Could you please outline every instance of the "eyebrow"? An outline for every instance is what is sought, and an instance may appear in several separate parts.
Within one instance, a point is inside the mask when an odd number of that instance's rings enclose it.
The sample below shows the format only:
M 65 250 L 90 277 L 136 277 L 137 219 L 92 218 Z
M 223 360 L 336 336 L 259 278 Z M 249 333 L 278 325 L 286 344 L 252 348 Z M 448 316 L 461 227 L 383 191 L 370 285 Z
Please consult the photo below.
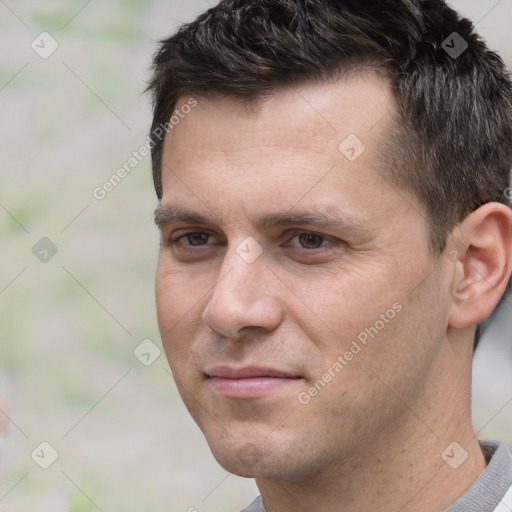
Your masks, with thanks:
M 255 219 L 250 219 L 258 228 L 263 230 L 278 227 L 284 227 L 292 225 L 298 225 L 309 224 L 319 226 L 339 228 L 355 228 L 367 230 L 368 221 L 348 213 L 340 209 L 328 208 L 325 207 L 313 210 L 290 211 L 270 213 Z M 160 228 L 167 225 L 181 223 L 192 225 L 205 225 L 219 223 L 213 219 L 186 208 L 171 206 L 173 205 L 159 205 L 155 211 L 155 224 Z

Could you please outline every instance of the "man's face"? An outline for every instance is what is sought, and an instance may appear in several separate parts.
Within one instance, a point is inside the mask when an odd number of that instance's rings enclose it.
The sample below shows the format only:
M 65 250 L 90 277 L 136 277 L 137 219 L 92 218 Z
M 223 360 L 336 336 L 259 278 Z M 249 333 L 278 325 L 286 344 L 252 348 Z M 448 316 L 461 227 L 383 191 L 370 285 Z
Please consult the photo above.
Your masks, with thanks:
M 161 223 L 162 239 L 156 290 L 158 319 L 164 347 L 182 399 L 205 435 L 216 459 L 229 471 L 246 476 L 299 480 L 317 473 L 384 438 L 386 432 L 409 419 L 415 403 L 425 403 L 425 386 L 447 328 L 448 278 L 444 263 L 430 256 L 427 223 L 420 201 L 373 170 L 379 157 L 377 146 L 389 127 L 393 101 L 387 82 L 371 74 L 330 84 L 308 86 L 280 92 L 257 106 L 247 106 L 233 99 L 203 100 L 166 138 L 163 162 L 163 195 L 157 219 Z M 186 211 L 202 218 L 180 215 Z

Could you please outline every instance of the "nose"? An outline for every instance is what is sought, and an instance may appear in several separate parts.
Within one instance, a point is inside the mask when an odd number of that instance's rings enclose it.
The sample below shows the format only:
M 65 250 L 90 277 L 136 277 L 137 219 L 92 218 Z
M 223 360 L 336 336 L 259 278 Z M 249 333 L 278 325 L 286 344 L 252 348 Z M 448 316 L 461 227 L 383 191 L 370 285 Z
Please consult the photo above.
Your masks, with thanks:
M 219 279 L 203 312 L 202 319 L 207 326 L 221 335 L 232 339 L 238 337 L 241 330 L 247 327 L 259 328 L 265 331 L 273 331 L 281 323 L 283 315 L 282 306 L 278 296 L 279 287 L 276 278 L 268 268 L 262 255 L 255 261 L 248 263 L 233 249 L 229 249 L 224 258 L 219 276 Z

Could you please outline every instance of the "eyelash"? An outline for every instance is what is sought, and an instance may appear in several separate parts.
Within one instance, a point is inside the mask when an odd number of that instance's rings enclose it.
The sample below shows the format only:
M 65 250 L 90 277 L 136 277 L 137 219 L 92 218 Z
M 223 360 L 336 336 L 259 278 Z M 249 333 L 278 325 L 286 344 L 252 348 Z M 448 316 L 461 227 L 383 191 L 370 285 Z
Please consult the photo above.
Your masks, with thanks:
M 214 236 L 210 233 L 203 231 L 194 231 L 185 233 L 174 239 L 170 239 L 167 245 L 170 246 L 174 246 L 183 243 L 180 240 L 191 236 L 201 234 L 203 235 Z M 321 234 L 309 231 L 299 231 L 290 239 L 292 240 L 302 235 L 309 235 L 318 237 L 324 241 L 331 242 L 335 241 L 331 238 Z M 209 245 L 208 243 L 197 245 L 193 245 L 189 243 L 187 244 L 183 244 L 185 248 L 199 247 L 203 247 Z M 307 251 L 312 251 L 320 249 L 326 246 L 323 243 L 321 246 L 313 249 L 309 249 L 304 247 L 299 247 Z

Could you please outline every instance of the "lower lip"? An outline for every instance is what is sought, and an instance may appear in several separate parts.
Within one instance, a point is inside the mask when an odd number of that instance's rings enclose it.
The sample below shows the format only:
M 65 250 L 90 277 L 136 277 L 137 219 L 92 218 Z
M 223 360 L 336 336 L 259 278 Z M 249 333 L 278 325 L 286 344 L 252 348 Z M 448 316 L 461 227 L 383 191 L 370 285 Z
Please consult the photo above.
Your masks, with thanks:
M 261 398 L 279 390 L 285 386 L 300 379 L 290 378 L 264 377 L 254 377 L 248 378 L 232 379 L 217 377 L 210 377 L 208 380 L 216 392 L 221 395 L 228 398 Z

